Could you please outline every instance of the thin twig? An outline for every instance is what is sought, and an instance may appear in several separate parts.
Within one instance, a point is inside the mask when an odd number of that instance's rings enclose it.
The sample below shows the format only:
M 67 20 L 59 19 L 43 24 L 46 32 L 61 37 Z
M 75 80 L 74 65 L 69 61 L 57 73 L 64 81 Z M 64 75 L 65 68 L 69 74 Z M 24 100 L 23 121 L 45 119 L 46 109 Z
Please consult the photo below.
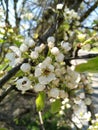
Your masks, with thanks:
M 44 123 L 43 124 L 42 114 L 40 110 L 38 113 L 39 117 L 41 130 L 45 130 Z

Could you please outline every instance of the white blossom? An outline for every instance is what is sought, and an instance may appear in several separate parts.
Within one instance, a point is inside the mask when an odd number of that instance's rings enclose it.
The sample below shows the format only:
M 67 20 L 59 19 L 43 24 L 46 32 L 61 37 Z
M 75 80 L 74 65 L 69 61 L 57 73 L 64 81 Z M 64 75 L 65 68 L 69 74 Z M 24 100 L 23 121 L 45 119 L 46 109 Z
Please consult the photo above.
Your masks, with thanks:
M 65 105 L 67 109 L 71 108 L 71 105 L 68 103 L 65 104 Z
M 50 49 L 54 47 L 54 43 L 53 42 L 49 42 L 48 45 L 48 46 Z
M 19 57 L 21 57 L 21 52 L 19 48 L 15 46 L 10 46 L 9 48 Z
M 9 64 L 10 66 L 14 67 L 18 64 L 22 62 L 23 59 L 17 55 L 13 52 L 8 53 L 6 54 L 6 58 L 10 61 Z
M 42 50 L 43 49 L 39 46 L 35 47 L 35 52 L 36 52 L 40 53 Z
M 31 81 L 26 77 L 25 77 L 18 79 L 16 82 L 16 87 L 17 89 L 22 91 L 23 94 L 24 92 L 31 89 L 32 88 L 31 85 Z
M 52 60 L 50 57 L 46 57 L 46 58 L 43 62 L 43 64 L 51 64 Z
M 61 9 L 63 8 L 63 4 L 59 3 L 61 4 L 57 4 L 56 9 L 62 10 Z
M 67 51 L 71 50 L 71 47 L 69 43 L 67 42 L 62 41 L 61 43 L 61 47 L 66 51 L 64 52 L 69 52 Z
M 24 41 L 25 42 L 23 43 L 29 47 L 34 47 L 35 46 L 35 42 L 32 38 L 28 37 L 26 37 Z
M 20 46 L 20 50 L 21 52 L 25 52 L 28 51 L 28 46 L 26 44 L 22 43 Z
M 28 63 L 23 63 L 20 68 L 23 72 L 29 72 L 31 68 L 31 65 Z
M 90 98 L 85 98 L 84 102 L 85 102 L 86 105 L 90 105 L 92 102 Z
M 37 59 L 39 55 L 37 51 L 32 51 L 30 55 L 32 59 Z
M 54 70 L 54 66 L 50 64 L 47 62 L 44 63 L 44 60 L 43 62 L 38 64 L 39 65 L 35 67 L 35 77 L 37 77 L 39 81 L 39 83 L 43 84 L 47 84 L 53 80 L 55 80 L 56 76 L 55 78 Z
M 43 49 L 45 49 L 45 44 L 42 43 L 40 46 L 42 52 Z
M 35 85 L 34 86 L 34 91 L 36 92 L 43 91 L 45 89 L 45 85 L 39 83 Z
M 47 38 L 47 42 L 50 43 L 50 42 L 54 43 L 55 42 L 55 38 L 52 36 L 51 36 Z
M 60 53 L 58 48 L 57 47 L 53 47 L 51 50 L 51 53 L 54 55 L 58 55 Z
M 61 53 L 59 53 L 56 57 L 56 61 L 59 62 L 63 62 L 64 58 L 64 55 Z
M 57 98 L 59 95 L 59 89 L 57 88 L 52 88 L 49 93 L 49 96 L 55 98 Z

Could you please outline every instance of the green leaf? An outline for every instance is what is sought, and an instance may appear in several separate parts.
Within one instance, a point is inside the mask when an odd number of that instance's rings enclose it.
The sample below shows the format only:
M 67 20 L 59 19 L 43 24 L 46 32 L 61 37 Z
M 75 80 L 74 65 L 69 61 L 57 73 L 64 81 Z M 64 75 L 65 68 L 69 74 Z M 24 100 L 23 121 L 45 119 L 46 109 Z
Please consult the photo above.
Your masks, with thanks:
M 5 128 L 4 128 L 0 128 L 0 130 L 9 130 Z
M 79 72 L 94 72 L 92 73 L 97 72 L 98 72 L 98 57 L 94 57 L 96 58 L 93 58 L 89 60 L 88 61 L 87 63 L 83 63 L 76 66 L 75 70 Z
M 45 93 L 44 92 L 40 92 L 37 98 L 36 99 L 36 106 L 38 111 L 44 110 L 43 109 L 45 105 Z
M 55 113 L 59 112 L 59 111 L 61 107 L 61 103 L 60 99 L 57 99 L 56 101 L 51 104 L 51 113 Z

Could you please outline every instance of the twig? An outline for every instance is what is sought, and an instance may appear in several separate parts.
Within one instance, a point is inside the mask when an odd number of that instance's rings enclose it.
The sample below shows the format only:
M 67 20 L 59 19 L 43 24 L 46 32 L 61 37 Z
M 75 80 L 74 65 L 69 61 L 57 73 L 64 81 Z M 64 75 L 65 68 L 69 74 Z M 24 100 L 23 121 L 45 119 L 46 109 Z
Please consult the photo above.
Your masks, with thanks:
M 40 122 L 41 130 L 45 130 L 44 123 L 43 124 L 42 114 L 40 110 L 38 113 Z
M 83 22 L 90 14 L 96 7 L 97 9 L 98 3 L 98 1 L 96 1 L 93 6 L 92 6 L 81 16 L 80 21 L 81 22 Z

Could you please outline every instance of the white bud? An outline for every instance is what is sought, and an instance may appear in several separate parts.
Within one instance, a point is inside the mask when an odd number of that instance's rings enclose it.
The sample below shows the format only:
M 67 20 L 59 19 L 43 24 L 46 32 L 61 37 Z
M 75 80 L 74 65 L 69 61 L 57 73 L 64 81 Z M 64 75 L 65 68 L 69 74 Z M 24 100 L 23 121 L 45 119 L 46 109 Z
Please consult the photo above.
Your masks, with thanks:
M 34 51 L 32 51 L 30 56 L 31 56 L 32 59 L 37 59 L 39 55 L 38 56 L 38 52 Z
M 56 61 L 59 62 L 63 62 L 64 58 L 64 55 L 61 53 L 59 53 L 56 57 Z
M 20 68 L 23 72 L 29 72 L 31 68 L 30 64 L 28 63 L 23 63 Z
M 55 38 L 52 36 L 48 37 L 47 40 L 48 44 L 50 42 L 54 43 L 55 42 Z
M 49 93 L 49 96 L 55 98 L 57 98 L 59 95 L 59 89 L 57 88 L 52 88 Z
M 34 86 L 34 91 L 36 92 L 43 91 L 45 89 L 45 85 L 39 83 Z
M 86 105 L 90 105 L 92 102 L 90 98 L 86 98 L 84 101 Z
M 35 43 L 33 39 L 30 39 L 28 43 L 29 48 L 30 47 L 34 47 L 35 45 Z
M 53 42 L 49 42 L 48 45 L 48 46 L 50 49 L 54 47 L 54 43 Z
M 56 9 L 61 10 L 63 8 L 63 4 L 57 4 Z
M 58 55 L 59 53 L 59 49 L 57 47 L 53 47 L 51 50 L 51 53 L 54 55 Z
M 22 52 L 26 52 L 28 50 L 28 46 L 23 43 L 22 45 L 21 43 L 20 50 Z

